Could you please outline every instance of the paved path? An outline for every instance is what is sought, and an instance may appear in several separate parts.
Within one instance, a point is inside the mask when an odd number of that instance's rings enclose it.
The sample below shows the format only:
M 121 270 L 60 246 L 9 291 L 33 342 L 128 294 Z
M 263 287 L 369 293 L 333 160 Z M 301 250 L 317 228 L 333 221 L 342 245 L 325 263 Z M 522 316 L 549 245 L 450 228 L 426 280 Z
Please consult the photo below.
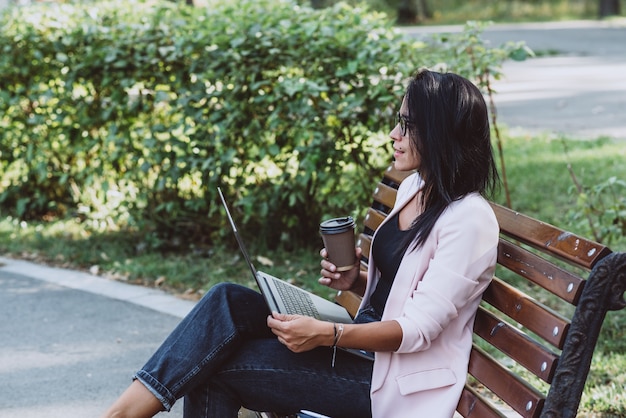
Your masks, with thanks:
M 95 418 L 129 384 L 131 373 L 139 368 L 193 304 L 155 290 L 110 281 L 84 273 L 47 267 L 0 257 L 0 418 Z M 500 119 L 508 125 L 540 130 L 565 131 L 591 135 L 604 134 L 624 137 L 625 115 L 626 33 L 623 25 L 592 22 L 577 22 L 564 24 L 498 26 L 486 31 L 486 37 L 496 44 L 509 40 L 526 40 L 534 50 L 554 49 L 564 56 L 534 59 L 519 63 L 508 63 L 505 67 L 506 79 L 497 84 Z M 414 30 L 415 34 L 436 30 L 451 31 L 459 27 Z M 177 418 L 182 416 L 180 404 L 167 417 Z
M 487 28 L 482 36 L 494 47 L 509 41 L 523 41 L 541 57 L 518 62 L 508 61 L 503 67 L 504 78 L 494 83 L 496 93 L 495 100 L 498 111 L 498 121 L 517 131 L 534 133 L 545 132 L 581 138 L 593 138 L 604 136 L 626 139 L 626 19 L 604 22 L 579 22 L 539 23 L 512 25 L 494 25 Z M 435 32 L 457 32 L 461 30 L 460 26 L 429 28 L 406 28 L 406 33 L 420 37 Z
M 129 383 L 132 373 L 139 368 L 184 315 L 191 309 L 193 303 L 175 298 L 157 290 L 110 281 L 85 273 L 49 267 L 0 257 L 0 406 L 0 418 L 81 418 L 98 417 Z M 173 414 L 163 415 L 174 418 L 182 417 L 182 403 L 178 403 Z

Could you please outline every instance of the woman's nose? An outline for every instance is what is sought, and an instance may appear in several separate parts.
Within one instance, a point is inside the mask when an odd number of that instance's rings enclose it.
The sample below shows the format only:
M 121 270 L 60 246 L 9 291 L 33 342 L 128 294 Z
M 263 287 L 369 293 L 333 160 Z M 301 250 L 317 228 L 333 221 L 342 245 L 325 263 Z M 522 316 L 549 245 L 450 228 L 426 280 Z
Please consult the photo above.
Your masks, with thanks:
M 397 123 L 389 134 L 390 138 L 394 140 L 395 141 L 401 140 L 402 136 L 400 131 L 400 127 L 398 123 Z

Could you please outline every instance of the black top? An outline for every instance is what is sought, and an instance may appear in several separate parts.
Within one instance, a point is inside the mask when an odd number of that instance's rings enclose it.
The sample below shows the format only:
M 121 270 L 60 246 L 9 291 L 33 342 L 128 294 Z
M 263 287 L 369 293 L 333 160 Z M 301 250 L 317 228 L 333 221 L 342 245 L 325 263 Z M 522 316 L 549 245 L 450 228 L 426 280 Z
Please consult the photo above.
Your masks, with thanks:
M 377 233 L 376 237 L 373 241 L 372 254 L 377 261 L 377 267 L 381 274 L 380 279 L 370 299 L 370 305 L 380 317 L 382 315 L 389 293 L 405 251 L 398 251 L 399 247 L 410 230 L 400 230 L 399 225 L 399 215 L 395 214 L 390 220 L 381 226 Z

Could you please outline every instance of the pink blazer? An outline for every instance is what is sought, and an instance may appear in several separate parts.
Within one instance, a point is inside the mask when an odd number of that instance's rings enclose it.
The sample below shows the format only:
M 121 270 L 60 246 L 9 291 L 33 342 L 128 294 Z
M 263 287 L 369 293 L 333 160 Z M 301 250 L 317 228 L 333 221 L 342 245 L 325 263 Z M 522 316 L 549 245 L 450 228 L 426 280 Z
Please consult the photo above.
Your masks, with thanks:
M 397 320 L 404 334 L 397 352 L 378 352 L 375 359 L 371 390 L 373 418 L 438 418 L 449 418 L 453 416 L 466 379 L 475 314 L 483 292 L 491 281 L 496 263 L 499 228 L 494 214 L 486 199 L 475 193 L 452 203 L 439 218 L 424 245 L 417 250 L 407 251 L 401 262 L 387 301 L 382 320 Z M 413 198 L 422 186 L 422 179 L 416 174 L 406 178 L 399 187 L 395 205 L 387 220 Z M 376 262 L 370 251 L 368 281 L 362 305 L 367 303 L 379 279 Z

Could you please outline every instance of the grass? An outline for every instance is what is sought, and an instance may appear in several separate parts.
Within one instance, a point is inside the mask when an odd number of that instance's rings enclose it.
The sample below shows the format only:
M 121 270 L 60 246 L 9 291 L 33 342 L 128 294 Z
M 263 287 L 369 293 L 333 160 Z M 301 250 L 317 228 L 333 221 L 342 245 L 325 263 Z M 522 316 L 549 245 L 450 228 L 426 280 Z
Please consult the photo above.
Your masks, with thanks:
M 468 20 L 492 20 L 500 22 L 534 22 L 560 20 L 589 19 L 597 17 L 597 2 L 569 0 L 535 1 L 522 1 L 518 0 L 506 1 L 492 1 L 488 2 L 477 0 L 462 1 L 449 0 L 438 2 L 431 22 L 435 24 L 461 24 Z
M 234 281 L 249 286 L 255 286 L 233 240 L 211 248 L 191 248 L 184 253 L 156 253 L 148 250 L 150 245 L 141 234 L 122 232 L 95 234 L 88 231 L 84 225 L 73 219 L 59 220 L 52 222 L 22 222 L 5 216 L 0 222 L 0 254 L 63 267 L 86 270 L 110 279 L 165 289 L 186 298 L 197 299 L 213 284 L 223 281 Z M 576 204 L 577 198 L 568 166 L 583 186 L 592 187 L 613 176 L 626 180 L 626 148 L 623 143 L 606 139 L 586 140 L 549 136 L 513 136 L 504 134 L 504 150 L 507 175 L 514 209 L 585 236 L 590 237 L 590 230 L 583 223 L 571 224 L 571 215 L 582 210 Z M 605 322 L 581 405 L 581 416 L 626 416 L 626 311 L 610 312 Z M 258 254 L 257 262 L 262 269 L 279 276 L 290 278 L 292 282 L 331 299 L 334 292 L 318 285 L 319 269 L 319 256 L 317 251 L 322 244 L 317 242 L 296 252 L 268 251 L 250 244 L 251 253 Z M 626 251 L 626 236 L 614 236 L 610 247 L 616 251 Z M 496 200 L 505 202 L 501 194 Z
M 574 183 L 568 169 L 568 164 L 578 180 L 583 186 L 592 187 L 614 176 L 626 180 L 626 169 L 623 163 L 626 157 L 626 148 L 623 142 L 617 142 L 604 138 L 591 141 L 583 141 L 548 135 L 540 138 L 528 136 L 505 138 L 504 143 L 505 164 L 513 208 L 545 221 L 586 236 L 591 236 L 590 231 L 567 223 L 567 213 L 576 210 L 577 196 Z M 622 240 L 614 244 L 616 250 L 626 251 L 626 242 Z
M 192 248 L 182 253 L 149 251 L 150 246 L 144 241 L 144 236 L 135 233 L 115 232 L 92 234 L 85 230 L 82 224 L 72 219 L 44 223 L 19 221 L 10 217 L 5 217 L 0 222 L 0 254 L 57 266 L 88 271 L 110 279 L 148 286 L 157 286 L 173 293 L 185 295 L 190 298 L 200 298 L 206 289 L 219 282 L 230 281 L 252 286 L 249 271 L 234 243 L 226 243 L 222 246 L 210 248 Z M 259 266 L 283 277 L 290 277 L 294 283 L 322 294 L 321 288 L 316 282 L 319 265 L 319 257 L 313 249 L 305 249 L 294 252 L 276 251 L 270 252 L 257 249 L 252 244 L 251 253 L 259 254 L 257 262 Z

